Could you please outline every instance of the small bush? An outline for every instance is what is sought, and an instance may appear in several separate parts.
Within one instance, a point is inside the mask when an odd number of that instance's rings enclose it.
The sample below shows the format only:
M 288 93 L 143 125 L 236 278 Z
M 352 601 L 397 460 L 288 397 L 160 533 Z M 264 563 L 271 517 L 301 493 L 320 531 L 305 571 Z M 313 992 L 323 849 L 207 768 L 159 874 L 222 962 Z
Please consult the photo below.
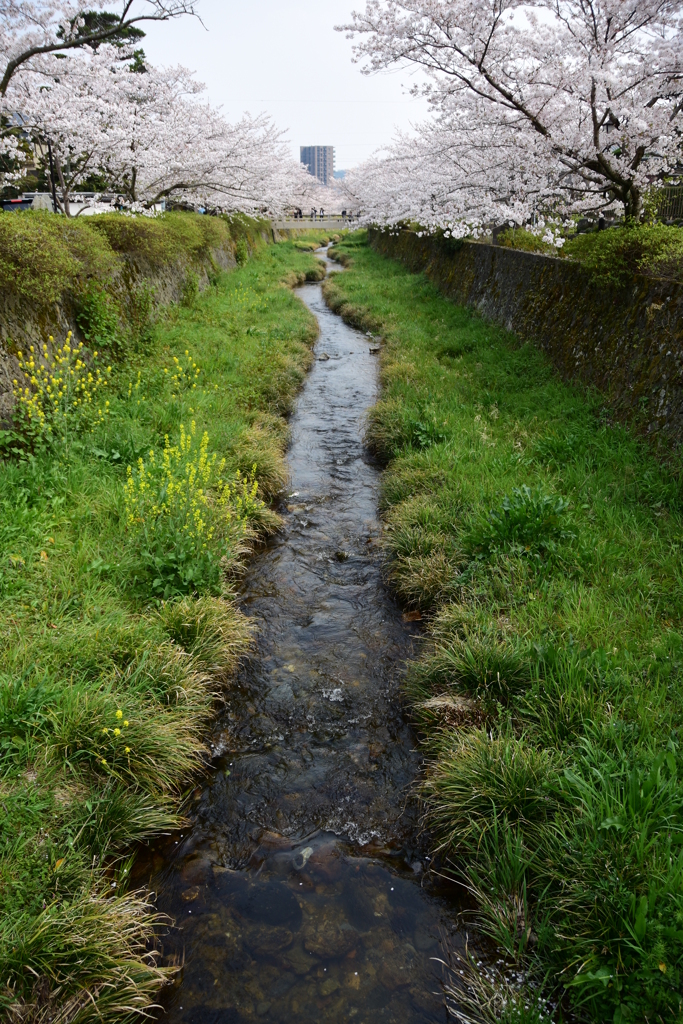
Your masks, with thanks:
M 561 255 L 577 260 L 589 271 L 594 282 L 599 285 L 626 286 L 637 273 L 679 281 L 683 280 L 683 229 L 661 225 L 634 225 L 577 235 L 567 241 Z
M 249 258 L 249 250 L 247 241 L 244 237 L 240 237 L 235 244 L 235 259 L 238 266 L 242 266 L 246 264 Z
M 190 269 L 186 274 L 182 290 L 181 301 L 182 305 L 189 308 L 193 306 L 199 294 L 199 282 L 198 275 Z
M 91 282 L 79 299 L 76 314 L 77 325 L 91 348 L 110 352 L 113 357 L 121 358 L 126 349 L 120 324 L 120 312 L 114 299 L 97 283 Z
M 64 219 L 47 213 L 24 212 L 20 214 L 0 213 L 0 290 L 16 296 L 34 308 L 45 310 L 91 280 L 105 280 L 116 269 L 116 258 L 105 241 L 82 222 Z
M 93 228 L 104 236 L 113 250 L 135 260 L 142 260 L 154 269 L 160 270 L 185 256 L 196 259 L 209 254 L 210 250 L 227 244 L 230 236 L 229 226 L 223 219 L 188 215 L 183 213 L 168 213 L 155 218 L 102 215 L 90 218 Z

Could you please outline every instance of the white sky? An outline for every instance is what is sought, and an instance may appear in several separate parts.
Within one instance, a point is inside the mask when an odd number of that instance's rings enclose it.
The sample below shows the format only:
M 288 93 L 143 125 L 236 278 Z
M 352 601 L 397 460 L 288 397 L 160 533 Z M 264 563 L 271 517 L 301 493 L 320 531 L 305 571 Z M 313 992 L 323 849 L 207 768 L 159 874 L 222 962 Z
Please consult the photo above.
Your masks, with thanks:
M 152 64 L 162 65 L 182 64 L 197 73 L 197 78 L 208 86 L 205 96 L 232 121 L 246 111 L 255 114 L 268 111 L 278 126 L 287 129 L 293 155 L 298 161 L 300 145 L 335 145 L 337 169 L 350 169 L 393 138 L 394 126 L 406 129 L 427 116 L 426 102 L 407 95 L 413 80 L 407 71 L 365 77 L 351 61 L 351 42 L 332 27 L 350 20 L 350 10 L 364 8 L 364 0 L 200 0 L 199 7 L 206 30 L 196 19 L 186 18 L 158 25 L 146 25 L 147 37 L 142 44 Z

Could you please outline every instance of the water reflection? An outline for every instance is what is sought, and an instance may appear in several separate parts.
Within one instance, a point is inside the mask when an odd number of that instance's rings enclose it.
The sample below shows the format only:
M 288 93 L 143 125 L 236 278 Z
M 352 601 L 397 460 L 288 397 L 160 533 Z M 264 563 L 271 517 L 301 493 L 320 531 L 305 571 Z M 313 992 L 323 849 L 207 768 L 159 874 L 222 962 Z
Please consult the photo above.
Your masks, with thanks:
M 165 1002 L 171 1024 L 238 1024 L 260 1018 L 273 1022 L 389 1022 L 416 1024 L 446 1020 L 435 961 L 441 933 L 455 930 L 448 906 L 425 870 L 429 863 L 419 846 L 417 813 L 409 791 L 419 767 L 412 736 L 399 710 L 398 691 L 402 663 L 411 656 L 415 623 L 406 623 L 382 585 L 377 547 L 380 530 L 377 515 L 379 473 L 362 446 L 364 413 L 376 400 L 376 359 L 368 339 L 345 325 L 325 307 L 318 283 L 298 290 L 320 321 L 319 355 L 292 417 L 291 492 L 285 507 L 285 528 L 251 564 L 243 589 L 243 607 L 260 622 L 258 650 L 241 673 L 212 737 L 215 775 L 195 796 L 192 829 L 153 850 L 153 883 L 160 892 L 159 906 L 178 922 L 165 939 L 165 953 L 184 957 L 185 967 Z

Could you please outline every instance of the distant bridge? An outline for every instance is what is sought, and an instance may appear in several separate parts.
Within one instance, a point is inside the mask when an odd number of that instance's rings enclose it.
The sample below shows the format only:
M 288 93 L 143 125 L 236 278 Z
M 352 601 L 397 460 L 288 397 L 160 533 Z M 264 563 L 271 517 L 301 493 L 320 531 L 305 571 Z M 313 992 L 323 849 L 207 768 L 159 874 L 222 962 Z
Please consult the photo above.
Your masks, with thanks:
M 330 216 L 314 219 L 308 216 L 301 218 L 285 218 L 271 221 L 273 229 L 279 231 L 308 231 L 312 229 L 319 230 L 337 232 L 344 230 L 356 230 L 359 225 L 358 219 L 338 216 Z

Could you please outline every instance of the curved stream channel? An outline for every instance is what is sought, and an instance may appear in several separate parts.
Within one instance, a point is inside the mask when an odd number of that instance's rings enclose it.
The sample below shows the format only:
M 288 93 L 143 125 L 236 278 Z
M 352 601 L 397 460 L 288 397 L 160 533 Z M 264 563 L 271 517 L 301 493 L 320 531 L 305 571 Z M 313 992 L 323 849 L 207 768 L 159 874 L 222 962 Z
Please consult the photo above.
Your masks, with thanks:
M 326 308 L 319 283 L 297 289 L 320 323 L 315 362 L 292 417 L 291 484 L 283 529 L 251 563 L 242 588 L 242 607 L 260 625 L 256 651 L 240 673 L 212 735 L 214 773 L 193 802 L 191 828 L 157 845 L 151 854 L 159 907 L 177 922 L 164 939 L 164 953 L 184 961 L 184 968 L 163 1002 L 169 1024 L 235 1024 L 262 1019 L 274 1024 L 339 1024 L 344 1023 L 431 1024 L 448 1020 L 439 983 L 443 937 L 456 931 L 452 901 L 430 876 L 410 789 L 420 765 L 413 736 L 401 713 L 398 692 L 403 663 L 413 655 L 414 623 L 406 622 L 380 580 L 378 506 L 379 471 L 363 448 L 363 416 L 377 398 L 377 364 L 367 339 Z

